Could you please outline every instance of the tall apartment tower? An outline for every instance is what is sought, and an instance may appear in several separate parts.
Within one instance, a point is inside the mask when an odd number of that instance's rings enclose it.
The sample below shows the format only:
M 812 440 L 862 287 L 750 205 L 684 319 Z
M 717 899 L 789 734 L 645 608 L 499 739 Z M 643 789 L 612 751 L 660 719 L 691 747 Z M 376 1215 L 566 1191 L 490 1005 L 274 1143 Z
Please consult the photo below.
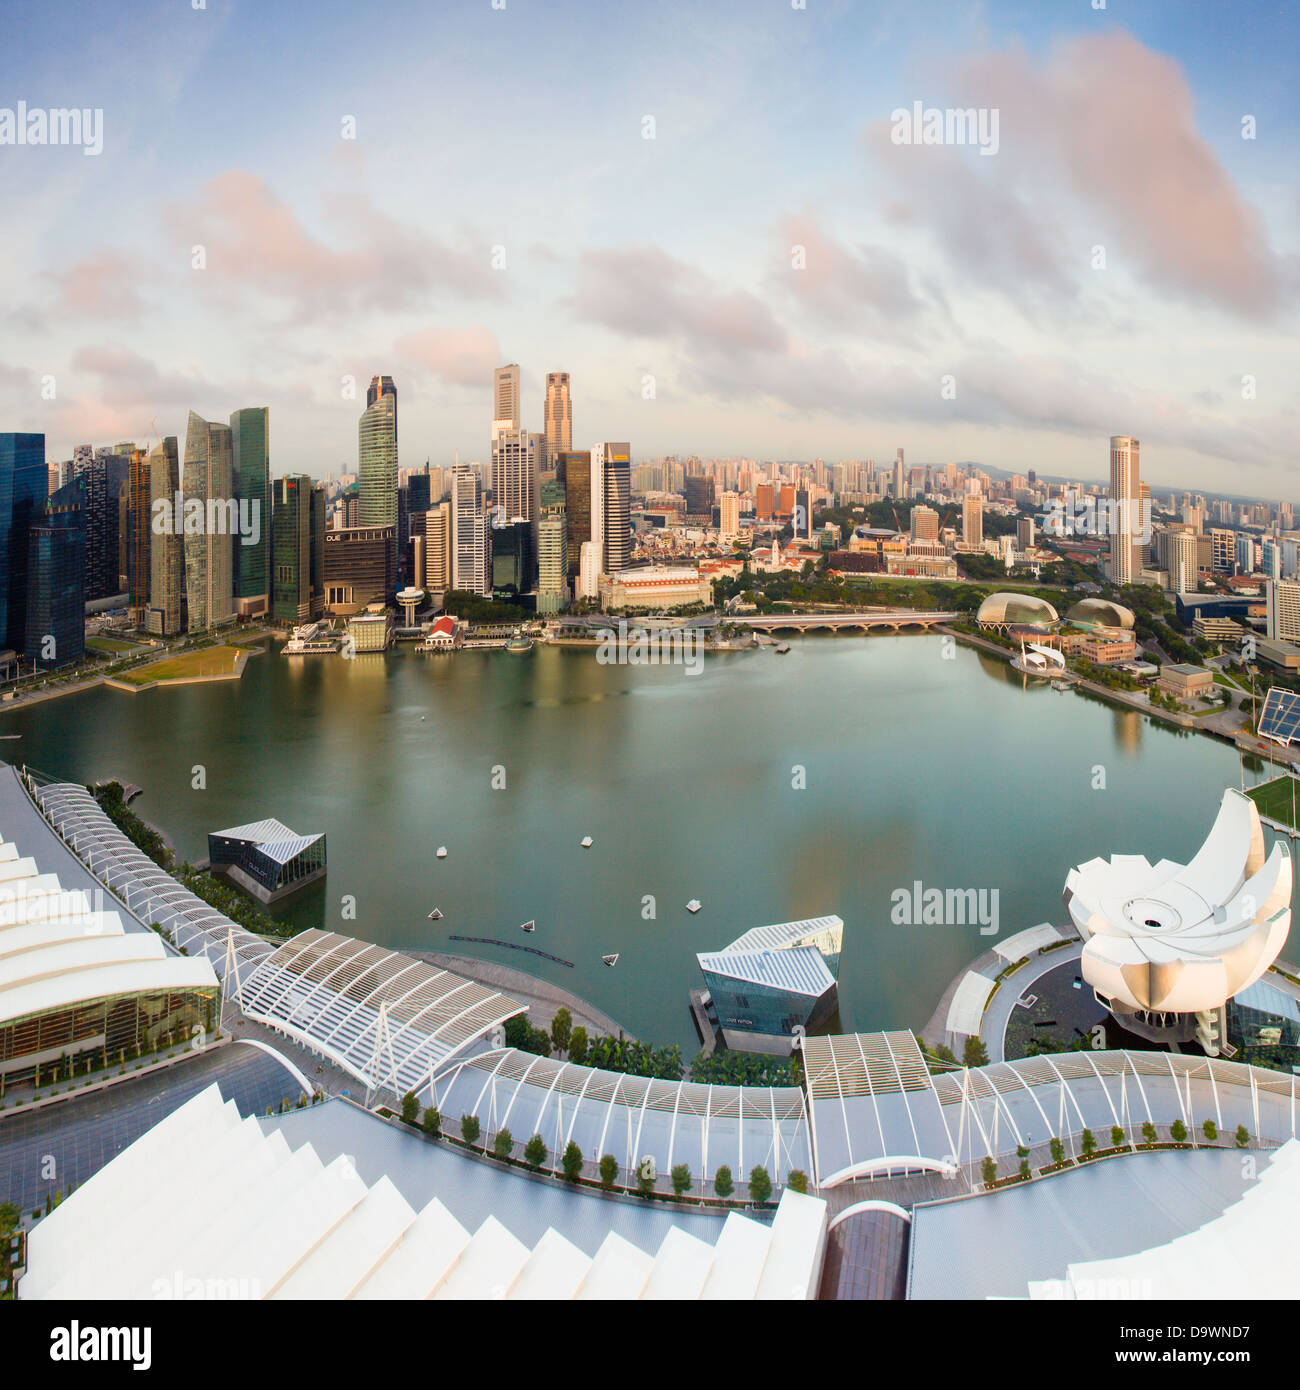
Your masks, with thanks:
M 739 495 L 733 491 L 727 491 L 722 494 L 720 510 L 720 527 L 719 538 L 723 543 L 737 539 L 740 533 L 739 511 Z
M 174 636 L 184 631 L 186 624 L 186 604 L 184 538 L 179 523 L 161 532 L 150 528 L 150 598 L 144 624 L 150 633 L 161 636 Z M 181 481 L 177 440 L 174 435 L 161 440 L 148 454 L 150 506 L 165 499 L 175 522 L 174 505 Z
M 521 429 L 520 388 L 520 369 L 517 363 L 495 368 L 493 384 L 493 413 L 492 434 L 494 439 L 499 431 Z
M 626 442 L 597 444 L 592 451 L 592 538 L 597 544 L 597 560 L 601 573 L 611 574 L 628 567 L 631 555 L 631 524 L 630 501 L 631 489 L 630 444 Z M 599 525 L 596 510 L 598 492 L 601 499 Z
M 451 501 L 452 539 L 452 588 L 486 596 L 491 592 L 490 556 L 487 524 L 482 507 L 482 486 L 478 469 L 470 465 L 457 465 L 452 468 Z
M 1126 436 L 1113 436 L 1110 440 L 1110 498 L 1112 503 L 1110 523 L 1110 577 L 1113 582 L 1121 585 L 1135 583 L 1141 568 L 1140 556 L 1141 537 L 1143 533 L 1142 496 L 1140 477 L 1140 445 L 1137 439 Z
M 570 375 L 566 372 L 552 372 L 547 374 L 543 429 L 545 437 L 545 456 L 541 466 L 546 471 L 554 470 L 559 453 L 571 451 L 572 445 L 572 425 L 570 383 Z
M 1170 590 L 1177 594 L 1194 593 L 1198 586 L 1197 537 L 1190 529 L 1168 533 L 1168 580 Z
M 258 407 L 236 410 L 230 418 L 235 495 L 240 501 L 241 515 L 252 517 L 257 541 L 241 536 L 232 537 L 234 556 L 232 564 L 238 613 L 253 616 L 269 611 L 271 589 L 270 575 L 272 544 L 270 506 L 271 495 L 269 460 L 269 408 Z
M 232 433 L 229 425 L 205 421 L 191 410 L 188 417 L 183 480 L 185 499 L 197 498 L 203 503 L 206 523 L 203 533 L 184 536 L 186 598 L 189 631 L 202 631 L 218 625 L 234 616 L 231 536 L 228 525 L 213 524 L 222 513 L 228 521 L 233 491 L 233 460 Z

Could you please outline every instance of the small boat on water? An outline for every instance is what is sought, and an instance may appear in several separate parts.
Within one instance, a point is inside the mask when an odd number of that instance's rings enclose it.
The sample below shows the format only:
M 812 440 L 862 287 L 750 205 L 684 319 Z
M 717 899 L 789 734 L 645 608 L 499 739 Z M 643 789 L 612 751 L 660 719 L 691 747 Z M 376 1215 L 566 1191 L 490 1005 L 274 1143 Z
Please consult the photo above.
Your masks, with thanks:
M 441 859 L 446 858 L 448 852 L 446 846 L 439 846 L 436 852 L 436 858 Z
M 619 953 L 608 954 L 601 957 L 603 963 L 609 967 L 613 967 L 617 962 L 619 958 Z
M 698 899 L 691 899 L 686 906 L 687 910 L 693 914 L 701 910 L 702 905 Z
M 591 836 L 584 836 L 580 843 L 582 848 L 591 848 L 594 842 Z
M 441 920 L 444 915 L 439 908 L 435 907 L 428 915 L 428 920 Z
M 521 925 L 521 930 L 526 933 L 530 933 L 535 932 L 536 928 L 535 920 L 530 920 Z
M 776 654 L 786 654 L 790 652 L 791 648 L 790 644 L 786 643 L 778 643 L 775 648 Z

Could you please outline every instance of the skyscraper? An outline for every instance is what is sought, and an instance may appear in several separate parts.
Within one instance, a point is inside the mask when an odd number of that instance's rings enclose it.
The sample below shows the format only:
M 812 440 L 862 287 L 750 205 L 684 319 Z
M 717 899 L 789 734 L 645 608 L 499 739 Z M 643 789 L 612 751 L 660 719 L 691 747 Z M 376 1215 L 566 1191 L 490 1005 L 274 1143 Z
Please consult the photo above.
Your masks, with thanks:
M 74 450 L 71 475 L 83 487 L 86 536 L 86 599 L 93 602 L 119 593 L 119 541 L 118 492 L 116 482 L 110 471 L 111 449 L 94 450 L 91 445 L 78 445 Z
M 85 558 L 84 492 L 74 480 L 47 497 L 28 530 L 26 634 L 25 656 L 33 665 L 46 670 L 84 660 Z
M 541 517 L 538 526 L 538 586 L 537 611 L 542 614 L 557 614 L 568 603 L 567 522 L 563 510 Z
M 151 469 L 148 456 L 143 449 L 135 449 L 130 456 L 127 517 L 128 531 L 128 549 L 127 566 L 129 603 L 134 620 L 139 627 L 144 627 L 149 603 L 151 560 Z M 84 551 L 84 514 L 82 520 Z
M 968 548 L 979 549 L 983 546 L 982 497 L 979 492 L 970 492 L 963 496 L 963 542 Z
M 544 436 L 518 429 L 496 431 L 492 443 L 492 480 L 493 506 L 498 522 L 518 519 L 535 520 L 538 479 L 546 443 Z
M 312 566 L 312 481 L 308 475 L 289 475 L 276 480 L 273 486 L 273 578 L 271 596 L 271 616 L 278 624 L 297 625 L 309 621 L 313 615 Z
M 187 524 L 184 539 L 185 572 L 188 631 L 202 631 L 225 622 L 234 616 L 232 539 L 233 465 L 231 426 L 204 420 L 192 411 L 188 415 L 183 481 L 186 502 L 197 498 L 203 503 L 204 523 L 200 533 L 191 533 Z
M 235 495 L 240 501 L 241 516 L 255 517 L 256 543 L 247 544 L 243 536 L 232 537 L 234 557 L 232 568 L 238 612 L 246 616 L 267 612 L 270 602 L 270 568 L 272 548 L 270 504 L 269 435 L 269 408 L 260 407 L 237 410 L 230 417 Z
M 162 636 L 171 636 L 182 632 L 186 625 L 185 559 L 181 518 L 172 514 L 181 483 L 177 439 L 170 435 L 158 443 L 148 456 L 150 496 L 150 602 L 146 617 L 147 631 Z M 171 519 L 172 525 L 156 528 L 152 523 L 153 505 L 160 500 L 166 500 L 168 512 L 159 514 Z
M 0 642 L 17 653 L 25 652 L 27 602 L 28 528 L 48 494 L 48 474 L 46 466 L 44 434 L 2 433 L 0 437 Z
M 397 397 L 390 378 L 375 377 L 368 392 L 368 404 L 359 421 L 358 482 L 359 509 L 358 524 L 362 526 L 397 526 L 398 455 L 397 422 Z M 387 390 L 378 390 L 385 382 Z
M 1123 585 L 1135 582 L 1141 566 L 1139 551 L 1143 526 L 1140 478 L 1140 441 L 1128 436 L 1115 436 L 1110 439 L 1110 577 L 1115 584 Z
M 593 510 L 592 539 L 598 542 L 596 558 L 602 573 L 614 573 L 629 566 L 631 551 L 631 529 L 630 496 L 631 490 L 630 443 L 601 443 L 592 450 L 592 476 Z M 595 513 L 597 465 L 598 458 L 602 502 L 599 530 Z M 603 552 L 599 546 L 603 540 Z
M 1168 542 L 1168 580 L 1170 590 L 1177 594 L 1196 592 L 1198 585 L 1197 539 L 1191 530 L 1169 531 Z
M 569 579 L 574 581 L 578 578 L 582 544 L 593 539 L 592 480 L 592 455 L 590 451 L 561 452 L 557 460 L 556 481 L 564 485 L 566 500 L 566 561 Z
M 521 429 L 520 390 L 520 368 L 516 363 L 494 369 L 493 394 L 493 414 L 492 435 L 494 439 L 499 431 L 509 430 Z
M 559 453 L 571 451 L 572 445 L 572 423 L 569 372 L 552 372 L 547 374 L 543 429 L 545 437 L 545 455 L 542 467 L 544 471 L 554 470 Z
M 725 491 L 721 498 L 720 521 L 720 541 L 727 542 L 737 538 L 740 530 L 739 519 L 739 495 L 733 491 Z
M 897 499 L 902 498 L 905 494 L 904 465 L 904 451 L 901 446 L 897 451 L 893 474 L 893 496 Z
M 488 531 L 482 508 L 482 486 L 478 469 L 470 465 L 456 465 L 452 470 L 451 516 L 452 520 L 452 588 L 486 596 L 490 594 L 490 559 Z

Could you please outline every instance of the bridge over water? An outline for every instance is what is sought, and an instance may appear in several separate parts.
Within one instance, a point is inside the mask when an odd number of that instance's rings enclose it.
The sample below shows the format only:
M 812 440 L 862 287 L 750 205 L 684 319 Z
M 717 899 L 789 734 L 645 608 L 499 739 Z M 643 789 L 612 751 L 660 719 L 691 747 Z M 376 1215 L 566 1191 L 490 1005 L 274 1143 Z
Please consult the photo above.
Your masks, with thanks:
M 910 627 L 928 630 L 939 624 L 951 621 L 960 616 L 957 612 L 920 612 L 912 610 L 879 610 L 868 612 L 844 613 L 795 613 L 729 616 L 728 622 L 764 633 L 779 631 L 849 630 L 866 631 L 884 628 L 895 632 Z

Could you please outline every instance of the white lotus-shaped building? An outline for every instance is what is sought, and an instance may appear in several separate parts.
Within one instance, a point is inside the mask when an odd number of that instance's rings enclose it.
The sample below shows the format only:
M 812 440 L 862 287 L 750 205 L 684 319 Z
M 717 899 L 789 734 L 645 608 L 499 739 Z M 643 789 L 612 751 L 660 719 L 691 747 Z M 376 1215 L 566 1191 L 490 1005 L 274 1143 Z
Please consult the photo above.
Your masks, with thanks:
M 1279 841 L 1267 857 L 1260 818 L 1253 800 L 1228 788 L 1209 836 L 1193 860 L 1185 866 L 1164 859 L 1153 866 L 1141 855 L 1115 855 L 1108 861 L 1098 857 L 1072 870 L 1067 877 L 1064 900 L 1083 939 L 1082 970 L 1084 979 L 1118 1011 L 1190 1014 L 1216 1010 L 1263 975 L 1287 939 L 1291 918 L 1292 862 L 1288 848 Z

